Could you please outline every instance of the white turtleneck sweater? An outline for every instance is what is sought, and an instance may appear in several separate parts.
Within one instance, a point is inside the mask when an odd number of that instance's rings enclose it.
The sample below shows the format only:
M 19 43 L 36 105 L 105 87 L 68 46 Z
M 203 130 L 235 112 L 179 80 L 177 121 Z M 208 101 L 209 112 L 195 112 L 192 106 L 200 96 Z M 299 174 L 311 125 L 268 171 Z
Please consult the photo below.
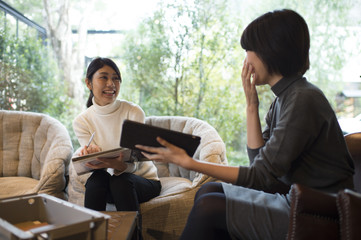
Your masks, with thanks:
M 117 100 L 112 103 L 105 106 L 97 105 L 93 99 L 93 105 L 76 117 L 73 122 L 73 128 L 76 135 L 81 146 L 85 146 L 88 142 L 92 133 L 96 132 L 92 143 L 100 147 L 104 151 L 119 147 L 123 121 L 126 119 L 144 123 L 145 121 L 145 113 L 138 105 L 124 100 Z M 132 173 L 148 179 L 159 180 L 156 167 L 152 161 L 141 161 L 143 162 L 127 163 L 128 167 L 124 172 Z M 113 172 L 117 175 L 122 174 L 116 170 Z

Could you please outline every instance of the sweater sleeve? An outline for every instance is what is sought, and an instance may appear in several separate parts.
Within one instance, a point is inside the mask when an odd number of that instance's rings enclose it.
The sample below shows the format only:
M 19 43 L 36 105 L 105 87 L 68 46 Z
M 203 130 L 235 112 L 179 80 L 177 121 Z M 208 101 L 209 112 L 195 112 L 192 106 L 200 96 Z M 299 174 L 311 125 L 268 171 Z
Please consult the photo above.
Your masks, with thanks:
M 82 117 L 83 116 L 79 116 L 75 118 L 73 122 L 73 129 L 76 136 L 79 142 L 80 146 L 85 146 L 88 142 L 92 133 L 91 132 L 91 131 Z
M 143 110 L 137 105 L 133 103 L 132 102 L 130 109 L 129 108 L 127 119 L 138 122 L 145 123 L 145 114 Z M 133 173 L 137 171 L 139 167 L 139 162 L 132 162 L 130 163 L 125 163 L 127 164 L 127 168 L 123 171 L 114 170 L 114 175 L 119 175 L 125 172 Z

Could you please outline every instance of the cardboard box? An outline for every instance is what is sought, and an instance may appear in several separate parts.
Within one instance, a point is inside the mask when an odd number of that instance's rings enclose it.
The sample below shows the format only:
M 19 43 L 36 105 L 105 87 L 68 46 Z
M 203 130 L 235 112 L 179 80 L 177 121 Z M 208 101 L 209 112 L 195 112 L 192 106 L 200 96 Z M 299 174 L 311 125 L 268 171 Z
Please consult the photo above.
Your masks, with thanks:
M 45 194 L 35 194 L 33 195 L 26 195 L 12 198 L 0 199 L 0 239 L 9 239 L 14 240 L 21 239 L 46 239 L 77 240 L 81 239 L 90 240 L 102 240 L 107 239 L 107 224 L 110 216 L 102 213 L 85 208 Z

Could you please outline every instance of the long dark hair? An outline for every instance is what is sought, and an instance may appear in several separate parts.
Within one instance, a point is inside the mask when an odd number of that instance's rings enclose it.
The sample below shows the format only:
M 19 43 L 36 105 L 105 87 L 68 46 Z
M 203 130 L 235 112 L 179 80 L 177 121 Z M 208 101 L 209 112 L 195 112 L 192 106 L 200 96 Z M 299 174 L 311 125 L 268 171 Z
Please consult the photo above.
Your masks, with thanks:
M 304 19 L 299 14 L 292 10 L 284 9 L 266 13 L 250 23 L 243 32 L 240 42 L 243 49 L 255 52 L 267 67 L 269 74 L 278 73 L 286 77 L 303 74 L 309 69 L 309 56 L 310 40 L 308 27 Z
M 89 65 L 87 69 L 86 78 L 90 81 L 88 82 L 92 83 L 93 77 L 94 74 L 101 68 L 105 66 L 105 65 L 111 67 L 118 75 L 121 83 L 121 81 L 122 81 L 120 72 L 118 67 L 117 66 L 111 59 L 107 58 L 98 57 L 94 59 L 93 59 L 91 63 Z M 92 90 L 90 90 L 90 93 L 87 102 L 86 106 L 88 108 L 93 105 L 92 99 L 94 95 L 93 94 Z

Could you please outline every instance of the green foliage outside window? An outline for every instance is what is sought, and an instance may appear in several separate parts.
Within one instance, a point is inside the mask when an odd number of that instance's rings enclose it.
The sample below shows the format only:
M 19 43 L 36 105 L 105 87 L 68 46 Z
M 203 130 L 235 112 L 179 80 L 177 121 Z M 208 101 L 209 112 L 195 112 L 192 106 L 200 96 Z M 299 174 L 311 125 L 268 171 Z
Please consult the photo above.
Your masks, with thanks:
M 317 0 L 309 1 L 287 0 L 239 0 L 235 1 L 209 0 L 180 1 L 175 0 L 162 0 L 153 15 L 144 19 L 138 27 L 124 33 L 124 41 L 115 43 L 112 56 L 121 56 L 117 60 L 122 72 L 121 98 L 137 103 L 143 108 L 147 115 L 180 115 L 200 118 L 214 126 L 226 144 L 229 165 L 247 165 L 245 100 L 241 82 L 241 71 L 245 54 L 239 43 L 240 36 L 245 26 L 255 18 L 264 13 L 275 9 L 290 8 L 300 13 L 307 21 L 311 35 L 311 46 L 310 55 L 311 67 L 306 76 L 309 80 L 322 89 L 336 111 L 336 93 L 340 92 L 344 83 L 341 73 L 345 60 L 359 53 L 353 49 L 345 49 L 345 38 L 360 39 L 354 36 L 360 33 L 360 24 L 351 18 L 352 9 L 359 5 L 357 0 Z M 33 37 L 24 37 L 17 39 L 0 31 L 0 68 L 0 94 L 1 108 L 11 108 L 48 113 L 63 122 L 71 134 L 75 150 L 79 146 L 71 126 L 72 119 L 79 111 L 72 108 L 72 104 L 65 93 L 66 85 L 58 77 L 58 71 L 45 47 Z M 264 117 L 274 97 L 268 86 L 262 86 L 258 88 L 260 103 L 260 117 L 264 128 Z M 36 6 L 31 12 L 32 14 L 42 8 Z M 19 6 L 28 9 L 21 0 Z
M 57 75 L 53 70 L 53 66 L 47 64 L 46 56 L 42 44 L 30 36 L 26 36 L 20 39 L 1 31 L 0 34 L 1 38 L 0 49 L 1 73 L 1 105 L 2 109 L 42 112 L 53 113 L 59 113 L 59 105 L 53 103 L 59 98 L 59 91 L 53 91 L 58 88 L 58 84 L 55 80 Z
M 16 35 L 7 32 L 3 29 L 0 29 L 0 109 L 8 110 L 27 111 L 43 113 L 47 114 L 61 121 L 69 130 L 72 120 L 71 111 L 68 107 L 72 101 L 66 96 L 65 91 L 66 87 L 59 77 L 59 71 L 55 62 L 52 57 L 48 48 L 37 36 L 30 28 L 21 32 L 21 36 L 16 37 Z M 77 142 L 72 133 L 73 142 Z M 12 26 L 8 24 L 9 29 Z
M 249 22 L 265 12 L 283 8 L 290 8 L 299 12 L 307 21 L 311 35 L 311 46 L 310 55 L 311 67 L 305 77 L 322 89 L 335 109 L 336 93 L 342 91 L 341 71 L 345 59 L 353 53 L 345 50 L 343 43 L 345 38 L 352 36 L 352 27 L 355 23 L 349 20 L 349 13 L 356 1 L 322 0 L 300 2 L 296 0 L 242 1 L 233 1 L 233 6 L 230 1 L 212 0 L 186 1 L 164 0 L 152 17 L 145 19 L 137 29 L 128 34 L 118 52 L 122 56 L 124 83 L 121 90 L 121 97 L 138 103 L 145 111 L 147 115 L 179 115 L 195 117 L 205 120 L 215 127 L 226 144 L 228 161 L 232 165 L 247 165 L 245 100 L 241 83 L 241 71 L 245 54 L 239 43 L 242 31 Z M 260 86 L 258 90 L 260 101 L 260 117 L 264 128 L 264 117 L 274 97 L 268 86 Z

